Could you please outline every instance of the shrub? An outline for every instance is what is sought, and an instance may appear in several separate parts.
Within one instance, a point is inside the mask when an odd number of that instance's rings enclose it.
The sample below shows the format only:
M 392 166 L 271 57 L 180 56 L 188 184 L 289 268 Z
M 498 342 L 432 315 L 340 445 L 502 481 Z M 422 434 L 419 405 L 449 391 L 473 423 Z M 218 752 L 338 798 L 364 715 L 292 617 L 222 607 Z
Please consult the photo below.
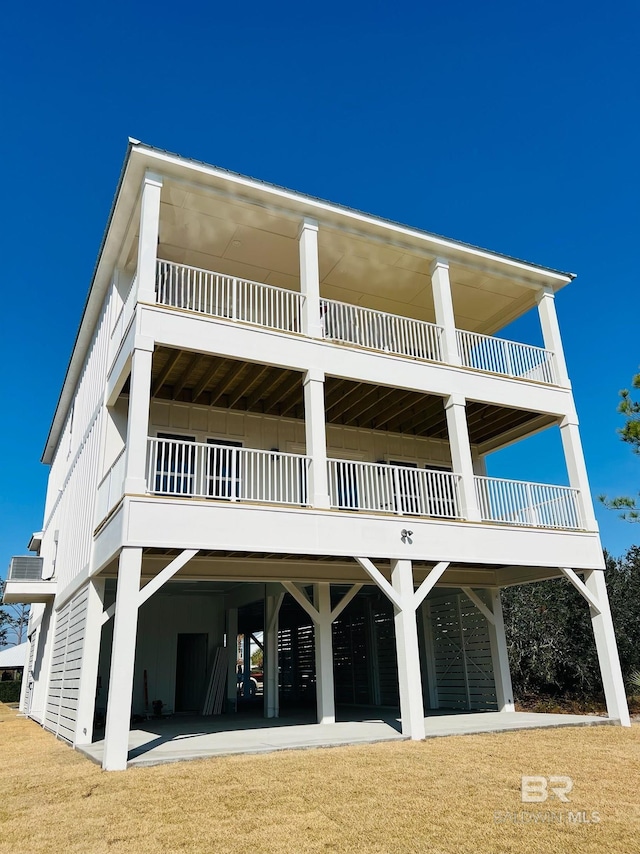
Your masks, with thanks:
M 18 702 L 20 698 L 21 686 L 21 681 L 6 681 L 4 682 L 0 682 L 0 702 L 10 703 L 13 702 Z

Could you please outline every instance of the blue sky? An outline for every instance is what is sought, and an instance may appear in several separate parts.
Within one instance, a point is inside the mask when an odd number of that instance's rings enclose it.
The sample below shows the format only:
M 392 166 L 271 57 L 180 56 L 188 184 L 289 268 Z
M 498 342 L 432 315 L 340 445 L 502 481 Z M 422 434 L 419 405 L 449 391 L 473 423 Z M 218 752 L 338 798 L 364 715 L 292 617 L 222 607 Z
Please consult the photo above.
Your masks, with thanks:
M 165 3 L 127 4 L 115 0 L 102 8 L 85 4 L 13 4 L 4 9 L 0 49 L 3 184 L 2 235 L 3 310 L 0 343 L 6 379 L 0 493 L 0 573 L 12 554 L 24 553 L 30 533 L 41 525 L 47 471 L 39 461 L 81 312 L 129 136 L 169 150 L 518 257 L 578 273 L 578 279 L 558 296 L 557 305 L 578 408 L 593 493 L 634 493 L 640 486 L 640 461 L 618 440 L 617 394 L 639 366 L 637 249 L 640 230 L 638 197 L 640 11 L 637 3 L 513 2 L 258 4 Z M 558 436 L 554 430 L 503 453 L 491 462 L 491 474 L 560 483 L 567 482 Z M 640 529 L 597 507 L 604 546 L 617 555 L 640 538 Z M 539 332 L 535 316 L 518 323 L 510 335 L 535 344 Z

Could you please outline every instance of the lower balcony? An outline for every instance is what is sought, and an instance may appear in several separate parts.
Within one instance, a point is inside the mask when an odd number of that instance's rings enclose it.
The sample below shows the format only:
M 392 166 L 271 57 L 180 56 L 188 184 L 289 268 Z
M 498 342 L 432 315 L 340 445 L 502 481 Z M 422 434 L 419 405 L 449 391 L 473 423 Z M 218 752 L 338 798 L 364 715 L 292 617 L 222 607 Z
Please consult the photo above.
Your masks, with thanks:
M 152 495 L 215 500 L 236 503 L 253 503 L 305 507 L 310 506 L 308 487 L 311 458 L 304 455 L 260 450 L 212 442 L 206 443 L 149 437 L 147 448 L 147 490 Z M 331 509 L 439 519 L 464 520 L 460 475 L 447 471 L 388 464 L 330 459 L 327 463 L 328 487 Z M 578 490 L 567 487 L 476 476 L 473 482 L 482 522 L 503 525 L 577 531 L 584 530 Z M 124 478 L 124 458 L 121 454 L 98 488 L 98 524 L 121 498 Z
M 3 604 L 26 603 L 44 603 L 50 601 L 55 596 L 57 585 L 56 579 L 42 579 L 43 563 L 43 558 L 34 556 L 16 556 L 11 558 L 4 589 Z

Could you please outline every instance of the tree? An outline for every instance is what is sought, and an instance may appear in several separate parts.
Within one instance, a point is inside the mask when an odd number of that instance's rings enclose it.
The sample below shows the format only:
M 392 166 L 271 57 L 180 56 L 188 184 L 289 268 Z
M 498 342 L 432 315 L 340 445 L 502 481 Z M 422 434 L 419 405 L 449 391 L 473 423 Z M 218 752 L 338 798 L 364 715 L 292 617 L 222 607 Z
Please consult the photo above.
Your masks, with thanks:
M 621 401 L 618 406 L 618 411 L 625 416 L 625 425 L 618 430 L 622 440 L 631 445 L 633 453 L 640 455 L 640 402 L 633 400 L 629 389 L 620 390 Z M 637 499 L 627 496 L 621 496 L 611 499 L 604 496 L 599 496 L 599 500 L 608 508 L 620 511 L 621 518 L 633 522 L 640 522 L 640 506 Z M 633 376 L 632 385 L 634 389 L 640 389 L 640 373 Z
M 21 604 L 0 605 L 0 646 L 9 646 L 18 645 L 22 643 L 26 640 L 29 615 L 29 606 Z M 0 578 L 0 602 L 1 602 L 4 590 L 4 581 Z
M 532 584 L 510 587 L 501 591 L 514 692 L 519 699 L 537 693 L 592 700 L 601 695 L 602 687 L 589 610 L 583 598 L 564 578 Z M 640 546 L 632 546 L 622 558 L 615 559 L 605 552 L 607 586 L 622 672 L 628 684 L 633 685 L 633 674 L 640 671 Z

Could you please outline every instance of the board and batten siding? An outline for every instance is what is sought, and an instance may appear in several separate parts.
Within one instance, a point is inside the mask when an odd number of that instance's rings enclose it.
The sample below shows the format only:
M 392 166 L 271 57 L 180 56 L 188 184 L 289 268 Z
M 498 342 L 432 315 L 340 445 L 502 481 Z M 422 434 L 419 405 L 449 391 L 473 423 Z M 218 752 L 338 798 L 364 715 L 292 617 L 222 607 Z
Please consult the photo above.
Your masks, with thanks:
M 151 400 L 150 434 L 167 431 L 194 437 L 198 441 L 204 441 L 208 438 L 219 438 L 242 442 L 245 447 L 263 450 L 277 449 L 282 452 L 303 453 L 305 445 L 305 425 L 303 421 L 232 410 L 226 410 L 171 401 Z M 368 461 L 397 459 L 450 467 L 451 460 L 448 442 L 401 434 L 327 424 L 327 451 L 330 458 L 360 459 Z M 114 455 L 122 448 L 114 449 Z
M 44 559 L 44 577 L 50 577 L 54 572 L 60 583 L 59 589 L 63 589 L 88 566 L 91 554 L 97 485 L 101 475 L 101 442 L 104 418 L 104 400 L 112 308 L 112 289 L 104 302 L 63 429 L 55 451 L 49 476 L 43 531 L 41 554 Z
M 431 626 L 438 707 L 462 710 L 497 710 L 497 703 L 489 634 L 487 621 L 473 603 L 461 592 L 452 590 L 428 598 L 428 615 Z
M 88 589 L 88 583 L 56 613 L 50 673 L 44 720 L 44 727 L 70 743 L 74 743 L 80 681 L 86 624 Z

